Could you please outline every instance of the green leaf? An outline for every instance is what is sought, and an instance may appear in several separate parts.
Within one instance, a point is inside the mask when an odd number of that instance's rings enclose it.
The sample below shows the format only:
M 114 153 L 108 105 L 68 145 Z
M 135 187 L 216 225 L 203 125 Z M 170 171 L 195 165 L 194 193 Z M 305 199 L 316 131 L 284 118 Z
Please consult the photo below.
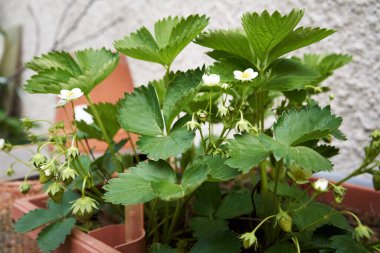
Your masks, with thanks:
M 154 136 L 163 134 L 163 129 L 164 127 L 158 100 L 154 87 L 151 84 L 147 87 L 143 86 L 135 89 L 133 93 L 125 95 L 124 99 L 120 102 L 120 106 L 118 108 L 118 117 L 121 127 L 128 131 L 135 133 Z
M 199 239 L 216 233 L 217 232 L 221 231 L 225 231 L 229 229 L 227 221 L 222 219 L 211 219 L 207 217 L 195 217 L 190 220 L 190 226 L 194 231 L 194 236 Z
M 274 12 L 271 16 L 266 10 L 260 14 L 256 13 L 247 13 L 243 15 L 242 20 L 243 27 L 252 48 L 257 56 L 261 62 L 264 62 L 269 54 L 275 46 L 281 42 L 294 29 L 301 19 L 303 15 L 303 11 L 301 10 L 294 9 L 287 15 L 282 16 L 278 11 Z
M 104 199 L 108 202 L 115 204 L 121 204 L 128 205 L 144 203 L 153 199 L 157 196 L 153 191 L 150 182 L 130 172 L 128 172 L 119 174 L 120 177 L 109 180 L 108 184 L 103 187 L 106 191 L 104 195 Z
M 228 151 L 230 158 L 226 162 L 226 164 L 234 168 L 236 168 L 244 173 L 248 173 L 251 168 L 258 165 L 262 161 L 266 159 L 269 156 L 270 152 L 259 140 L 256 136 L 249 134 L 242 135 L 235 135 L 235 139 L 229 141 L 228 146 Z
M 318 228 L 326 224 L 330 224 L 336 227 L 347 230 L 352 230 L 348 223 L 346 218 L 341 214 L 335 212 L 337 211 L 325 205 L 315 202 L 311 204 L 294 213 L 294 223 L 300 230 L 313 231 Z
M 177 253 L 175 252 L 177 251 L 169 246 L 163 245 L 158 243 L 154 243 L 152 246 L 152 247 L 149 252 L 150 253 Z
M 310 45 L 323 39 L 327 37 L 335 32 L 334 30 L 326 29 L 319 28 L 319 27 L 315 28 L 307 27 L 308 28 L 300 27 L 295 30 L 290 32 L 279 44 L 274 47 L 270 53 L 269 59 L 270 58 L 269 62 L 285 54 L 303 47 Z
M 290 59 L 286 59 L 280 58 L 272 63 L 269 68 L 271 69 L 269 78 L 265 80 L 264 87 L 269 90 L 282 91 L 288 91 L 300 89 L 304 89 L 306 85 L 310 84 L 314 81 L 320 76 L 318 72 L 311 68 L 307 65 L 295 60 Z
M 158 162 L 152 161 L 142 162 L 138 163 L 136 167 L 134 167 L 130 168 L 130 171 L 134 174 L 148 181 L 153 182 L 159 182 L 166 181 L 172 183 L 177 183 L 176 173 L 175 173 L 173 169 L 167 162 L 163 160 L 156 161 Z
M 240 70 L 243 71 L 248 68 L 253 68 L 252 64 L 249 62 L 239 57 L 234 57 L 228 56 L 228 57 L 220 59 L 211 66 L 209 68 L 209 72 L 211 73 L 220 75 L 221 84 L 222 83 L 238 83 L 242 82 L 234 78 L 233 72 L 236 70 Z
M 117 117 L 117 110 L 115 105 L 111 103 L 99 103 L 93 105 L 99 116 L 110 138 L 113 138 L 120 128 L 120 126 Z M 94 114 L 92 109 L 89 107 L 84 110 L 91 115 L 94 120 L 94 123 L 90 125 L 83 121 L 77 122 L 77 128 L 85 134 L 87 138 L 93 138 L 101 140 L 105 140 L 105 137 L 97 123 L 96 118 Z
M 24 87 L 25 90 L 31 93 L 46 93 L 59 94 L 61 89 L 66 89 L 70 90 L 74 88 L 80 88 L 85 94 L 89 94 L 91 90 L 108 76 L 116 67 L 119 60 L 119 56 L 117 53 L 113 53 L 109 50 L 104 48 L 100 49 L 88 49 L 75 52 L 75 57 L 73 57 L 69 54 L 64 52 L 54 52 L 34 58 L 31 62 L 27 63 L 27 66 L 37 71 L 38 73 L 29 79 Z
M 242 215 L 251 213 L 253 211 L 253 207 L 251 198 L 251 194 L 250 192 L 245 190 L 240 190 L 242 191 L 237 191 L 229 193 L 223 200 L 216 213 L 216 217 L 218 218 L 225 219 L 231 219 Z
M 174 157 L 181 153 L 185 151 L 192 146 L 193 138 L 194 140 L 195 132 L 189 131 L 183 125 L 175 127 L 167 136 L 162 135 L 158 136 L 154 136 L 142 135 L 137 143 L 141 152 L 147 154 L 149 159 L 155 160 L 162 159 L 166 159 L 169 157 Z
M 314 106 L 309 109 L 305 107 L 298 111 L 294 109 L 284 113 L 277 121 L 274 125 L 274 133 L 276 140 L 284 144 L 294 146 L 308 141 L 322 138 L 330 134 L 338 128 L 342 122 L 342 117 L 337 117 L 331 113 L 329 105 L 322 109 L 318 106 Z
M 39 57 L 35 57 L 29 62 L 25 64 L 26 67 L 37 72 L 44 70 L 53 69 L 62 69 L 69 72 L 73 75 L 79 75 L 83 73 L 80 68 L 76 62 L 68 52 L 62 51 L 54 51 L 47 54 L 44 54 Z
M 279 182 L 277 186 L 277 194 L 281 196 L 285 196 L 293 198 L 301 202 L 307 201 L 308 197 L 307 192 L 304 191 L 297 187 L 288 185 L 289 184 Z M 268 189 L 273 192 L 274 192 L 275 185 L 273 181 L 270 181 L 268 185 Z
M 60 246 L 64 242 L 66 238 L 71 232 L 76 222 L 76 218 L 68 218 L 66 219 L 60 220 L 53 223 L 42 229 L 40 233 L 38 235 L 37 240 L 39 248 L 42 252 L 50 252 L 54 250 Z
M 282 252 L 291 253 L 296 253 L 297 251 L 293 243 L 288 242 L 284 241 L 281 241 L 268 248 L 265 252 L 266 253 L 278 253 Z
M 347 235 L 338 235 L 330 237 L 331 245 L 335 250 L 336 248 L 336 253 L 368 253 L 369 251 L 359 243 L 352 239 L 352 237 Z
M 198 163 L 194 162 L 194 163 L 188 166 L 185 170 L 182 178 L 182 182 L 181 183 L 186 195 L 191 193 L 192 192 L 202 184 L 207 178 L 208 173 L 208 169 L 205 165 Z
M 195 199 L 193 205 L 193 210 L 197 215 L 209 217 L 213 217 L 214 214 L 219 206 L 221 202 L 221 196 L 218 184 L 216 183 L 208 183 L 206 182 L 200 187 L 195 191 Z
M 202 162 L 208 166 L 209 170 L 209 176 L 212 178 L 209 180 L 218 181 L 226 181 L 231 179 L 241 174 L 236 168 L 233 168 L 226 164 L 226 158 L 225 158 L 218 154 L 219 155 L 211 156 L 209 155 L 204 157 L 204 161 Z
M 180 72 L 176 73 L 173 80 L 167 90 L 164 102 L 163 103 L 163 113 L 166 120 L 166 125 L 170 127 L 174 119 L 187 105 L 189 101 L 193 98 L 200 87 L 204 70 L 198 68 L 194 70 L 190 70 L 186 72 Z
M 206 16 L 192 15 L 186 18 L 170 17 L 160 20 L 155 25 L 155 37 L 149 32 L 147 28 L 143 27 L 136 32 L 129 35 L 120 40 L 116 41 L 114 45 L 117 50 L 131 57 L 142 60 L 158 63 L 169 67 L 176 57 L 208 24 L 208 19 Z
M 238 29 L 231 29 L 229 30 L 213 30 L 206 33 L 202 33 L 194 42 L 198 44 L 216 50 L 224 51 L 229 53 L 243 58 L 251 62 L 255 62 L 255 56 L 246 36 L 245 36 L 244 32 Z
M 219 252 L 228 253 L 235 253 L 240 251 L 241 245 L 240 241 L 237 236 L 231 231 L 222 231 L 202 238 L 198 241 L 195 244 L 191 249 L 189 253 L 221 253 Z
M 16 221 L 15 226 L 15 231 L 19 233 L 23 233 L 31 231 L 43 225 L 53 222 L 66 216 L 69 214 L 71 206 L 71 202 L 77 198 L 77 194 L 71 191 L 66 191 L 63 196 L 61 203 L 57 204 L 50 200 L 49 200 L 47 209 L 37 209 L 33 210 L 26 214 L 18 220 Z

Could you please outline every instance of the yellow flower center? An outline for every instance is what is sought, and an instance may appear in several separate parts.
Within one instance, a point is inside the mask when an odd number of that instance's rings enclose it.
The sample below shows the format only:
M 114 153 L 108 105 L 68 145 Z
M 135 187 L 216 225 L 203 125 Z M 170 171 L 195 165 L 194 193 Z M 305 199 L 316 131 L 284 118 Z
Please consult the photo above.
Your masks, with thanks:
M 243 72 L 242 74 L 242 78 L 249 78 L 250 76 L 251 75 L 247 72 Z

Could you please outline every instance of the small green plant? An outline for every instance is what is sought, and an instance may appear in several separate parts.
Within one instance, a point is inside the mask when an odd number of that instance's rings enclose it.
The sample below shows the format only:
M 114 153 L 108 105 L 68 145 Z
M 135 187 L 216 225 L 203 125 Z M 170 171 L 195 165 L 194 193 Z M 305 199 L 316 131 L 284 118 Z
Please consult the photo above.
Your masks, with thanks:
M 36 138 L 39 147 L 36 154 L 28 164 L 40 173 L 40 182 L 49 185 L 46 190 L 50 197 L 48 208 L 28 213 L 16 223 L 16 231 L 26 232 L 47 224 L 36 239 L 42 251 L 51 251 L 62 243 L 73 227 L 88 230 L 100 225 L 95 221 L 98 214 L 108 211 L 116 222 L 122 222 L 124 205 L 144 204 L 148 247 L 152 253 L 175 252 L 294 252 L 367 252 L 377 249 L 379 243 L 371 241 L 372 231 L 362 223 L 355 214 L 320 203 L 315 199 L 318 195 L 333 191 L 337 204 L 343 201 L 345 190 L 342 183 L 354 176 L 365 173 L 373 174 L 375 188 L 379 189 L 379 131 L 374 131 L 370 145 L 366 149 L 363 164 L 339 183 L 331 183 L 324 179 L 310 180 L 313 173 L 333 170 L 333 165 L 328 159 L 338 153 L 338 149 L 331 144 L 332 139 L 345 140 L 345 135 L 339 129 L 343 119 L 332 113 L 330 106 L 320 107 L 312 96 L 330 91 L 322 82 L 351 60 L 351 56 L 339 54 L 316 55 L 308 53 L 302 57 L 284 57 L 284 55 L 317 42 L 334 33 L 331 29 L 296 27 L 304 14 L 302 10 L 293 10 L 284 16 L 277 12 L 247 13 L 242 16 L 242 28 L 202 32 L 209 22 L 205 16 L 193 15 L 185 18 L 169 17 L 155 23 L 153 33 L 144 27 L 113 44 L 118 51 L 130 57 L 163 65 L 163 78 L 136 89 L 115 104 L 106 103 L 94 104 L 91 99 L 91 90 L 110 74 L 117 65 L 118 55 L 106 49 L 77 51 L 73 56 L 65 52 L 53 52 L 35 58 L 26 65 L 37 73 L 28 80 L 25 89 L 30 92 L 59 94 L 61 110 L 73 105 L 72 100 L 84 95 L 90 105 L 87 110 L 94 122 L 73 121 L 71 133 L 67 133 L 61 123 L 51 124 L 49 140 Z M 172 66 L 177 55 L 192 41 L 211 50 L 206 53 L 216 61 L 211 65 L 185 71 L 173 71 Z M 108 143 L 108 150 L 98 158 L 78 151 L 79 145 L 86 146 L 86 138 L 94 138 Z M 119 151 L 130 139 L 116 143 L 113 138 L 120 128 L 140 136 L 136 147 L 133 142 L 131 154 Z M 51 157 L 45 157 L 41 152 L 48 144 L 54 147 Z M 45 219 L 35 219 L 37 212 L 46 212 Z M 24 124 L 29 130 L 35 120 L 24 120 Z M 352 226 L 345 217 L 352 216 L 355 222 Z M 11 147 L 5 144 L 3 150 L 7 153 Z M 118 177 L 112 178 L 113 172 L 119 172 Z M 54 210 L 59 207 L 62 211 L 59 215 Z

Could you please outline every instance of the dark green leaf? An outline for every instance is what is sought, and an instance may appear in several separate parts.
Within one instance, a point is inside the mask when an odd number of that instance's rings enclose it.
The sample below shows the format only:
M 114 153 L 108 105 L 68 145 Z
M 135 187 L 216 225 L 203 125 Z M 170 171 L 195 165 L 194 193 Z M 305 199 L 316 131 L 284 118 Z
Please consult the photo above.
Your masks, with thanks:
M 169 246 L 163 245 L 158 243 L 154 243 L 152 247 L 149 252 L 150 253 L 176 253 L 176 250 L 174 249 Z
M 262 63 L 264 62 L 269 54 L 276 45 L 286 38 L 289 33 L 292 32 L 301 19 L 303 15 L 303 11 L 301 10 L 294 9 L 287 15 L 281 16 L 281 14 L 276 11 L 271 15 L 266 11 L 262 12 L 261 14 L 255 13 L 247 13 L 243 15 L 242 20 L 243 27 L 246 34 L 248 38 L 249 42 L 255 53 Z
M 258 137 L 250 134 L 245 134 L 243 135 L 235 135 L 235 139 L 231 140 L 228 144 L 228 150 L 230 157 L 226 162 L 226 164 L 234 168 L 238 168 L 238 170 L 243 172 L 248 173 L 251 168 L 258 165 L 262 161 L 266 159 L 269 156 L 270 152 L 259 140 Z
M 300 89 L 304 89 L 306 85 L 310 84 L 314 81 L 320 76 L 318 72 L 306 65 L 298 61 L 290 59 L 286 59 L 280 58 L 272 63 L 270 66 L 271 71 L 269 78 L 265 81 L 264 86 L 266 89 L 280 91 L 288 91 Z
M 225 231 L 229 229 L 227 221 L 222 219 L 211 219 L 207 217 L 196 217 L 191 219 L 190 223 L 190 227 L 194 230 L 194 236 L 199 239 L 216 233 L 217 232 L 221 231 Z
M 192 192 L 202 184 L 207 178 L 208 172 L 209 172 L 207 166 L 204 165 L 199 163 L 194 162 L 194 163 L 190 165 L 186 168 L 182 178 L 182 182 L 181 183 L 186 195 L 191 193 Z
M 249 191 L 243 190 L 242 191 L 232 192 L 227 195 L 223 200 L 216 213 L 216 217 L 223 219 L 229 219 L 237 217 L 242 215 L 251 213 L 253 211 L 253 207 L 251 199 L 251 194 Z
M 331 246 L 335 249 L 336 249 L 336 253 L 369 253 L 369 251 L 364 247 L 354 240 L 351 236 L 343 235 L 335 235 L 337 236 L 333 236 L 330 238 L 331 242 Z
M 173 169 L 167 162 L 163 160 L 160 160 L 156 162 L 154 161 L 142 162 L 138 163 L 136 167 L 134 167 L 130 168 L 130 171 L 134 174 L 148 181 L 153 182 L 158 182 L 167 181 L 171 183 L 177 183 L 176 174 Z
M 231 179 L 241 174 L 236 168 L 233 168 L 226 164 L 226 158 L 225 158 L 220 155 L 218 155 L 212 156 L 209 155 L 205 157 L 203 162 L 208 166 L 209 170 L 209 175 L 211 178 L 211 180 L 220 181 L 226 181 Z
M 135 89 L 133 93 L 129 94 L 126 94 L 124 98 L 120 103 L 118 110 L 118 117 L 121 127 L 128 131 L 141 134 L 154 136 L 163 134 L 163 130 L 164 126 L 160 108 L 155 90 L 153 86 L 149 85 L 147 88 L 143 86 Z
M 294 108 L 281 116 L 274 125 L 274 133 L 276 140 L 284 144 L 295 146 L 307 141 L 322 138 L 330 134 L 338 128 L 342 122 L 342 118 L 336 116 L 332 114 L 328 106 L 322 109 L 318 106 L 314 106 L 310 108 L 303 107 L 298 113 Z
M 307 201 L 308 197 L 307 192 L 298 188 L 297 187 L 288 185 L 289 184 L 279 182 L 277 186 L 277 194 L 281 196 L 287 196 L 295 199 L 302 202 L 305 201 Z M 273 181 L 271 181 L 268 186 L 269 190 L 273 192 L 274 192 L 275 185 Z
M 76 222 L 75 218 L 65 218 L 67 219 L 60 220 L 53 223 L 42 229 L 40 233 L 38 235 L 37 240 L 39 248 L 42 252 L 50 252 L 54 250 L 60 246 L 65 240 L 66 238 L 71 232 Z
M 205 183 L 195 191 L 195 200 L 193 204 L 193 209 L 196 214 L 201 216 L 212 217 L 221 203 L 221 195 L 219 189 L 218 183 Z
M 281 241 L 268 248 L 265 252 L 266 253 L 296 253 L 297 251 L 293 243 L 287 242 L 285 241 Z
M 230 231 L 221 231 L 203 238 L 198 241 L 191 249 L 189 253 L 222 253 L 220 252 L 227 253 L 235 253 L 240 251 L 241 245 L 240 241 L 237 236 L 237 235 Z

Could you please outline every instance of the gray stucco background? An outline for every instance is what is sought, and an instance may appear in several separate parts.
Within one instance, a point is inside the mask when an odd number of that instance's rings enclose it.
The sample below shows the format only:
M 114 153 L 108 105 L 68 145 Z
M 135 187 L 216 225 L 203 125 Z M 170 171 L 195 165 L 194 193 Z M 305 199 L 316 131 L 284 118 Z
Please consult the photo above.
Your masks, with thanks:
M 305 9 L 305 15 L 300 24 L 337 29 L 337 33 L 316 45 L 309 47 L 301 52 L 314 52 L 321 53 L 330 52 L 351 54 L 354 58 L 353 62 L 337 72 L 328 82 L 335 96 L 332 106 L 334 112 L 344 118 L 342 130 L 349 136 L 349 141 L 336 143 L 341 149 L 341 154 L 334 160 L 337 170 L 346 172 L 354 168 L 359 163 L 363 148 L 369 139 L 368 136 L 372 129 L 380 127 L 380 111 L 378 107 L 380 100 L 380 0 L 331 0 L 327 1 L 297 0 L 293 1 L 287 0 L 276 1 L 260 0 L 251 1 L 237 0 L 212 1 L 198 0 L 187 1 L 173 0 L 134 0 L 98 0 L 90 9 L 78 28 L 67 40 L 67 45 L 87 36 L 115 18 L 122 17 L 123 21 L 105 31 L 95 39 L 89 40 L 77 47 L 67 49 L 72 50 L 87 47 L 111 47 L 113 41 L 126 35 L 143 25 L 152 28 L 154 21 L 168 15 L 187 15 L 193 13 L 206 14 L 211 17 L 209 29 L 233 27 L 240 26 L 240 16 L 246 11 L 279 10 L 285 12 L 294 7 Z M 41 46 L 40 53 L 46 52 L 52 44 L 53 36 L 60 14 L 70 0 L 0 0 L 0 25 L 5 26 L 21 24 L 23 28 L 23 62 L 32 58 L 36 41 L 35 28 L 31 17 L 27 10 L 27 3 L 31 6 L 36 14 L 41 27 Z M 23 114 L 33 118 L 42 118 L 53 120 L 55 100 L 54 96 L 23 94 Z M 136 85 L 146 84 L 149 79 L 159 78 L 163 74 L 163 70 L 157 65 L 129 59 L 130 68 Z M 174 68 L 182 69 L 195 67 L 212 61 L 203 54 L 206 50 L 199 46 L 192 44 L 178 58 L 174 64 Z M 74 6 L 70 11 L 64 26 L 68 27 L 86 4 L 88 0 L 76 0 Z M 31 73 L 26 71 L 23 76 L 24 81 Z

